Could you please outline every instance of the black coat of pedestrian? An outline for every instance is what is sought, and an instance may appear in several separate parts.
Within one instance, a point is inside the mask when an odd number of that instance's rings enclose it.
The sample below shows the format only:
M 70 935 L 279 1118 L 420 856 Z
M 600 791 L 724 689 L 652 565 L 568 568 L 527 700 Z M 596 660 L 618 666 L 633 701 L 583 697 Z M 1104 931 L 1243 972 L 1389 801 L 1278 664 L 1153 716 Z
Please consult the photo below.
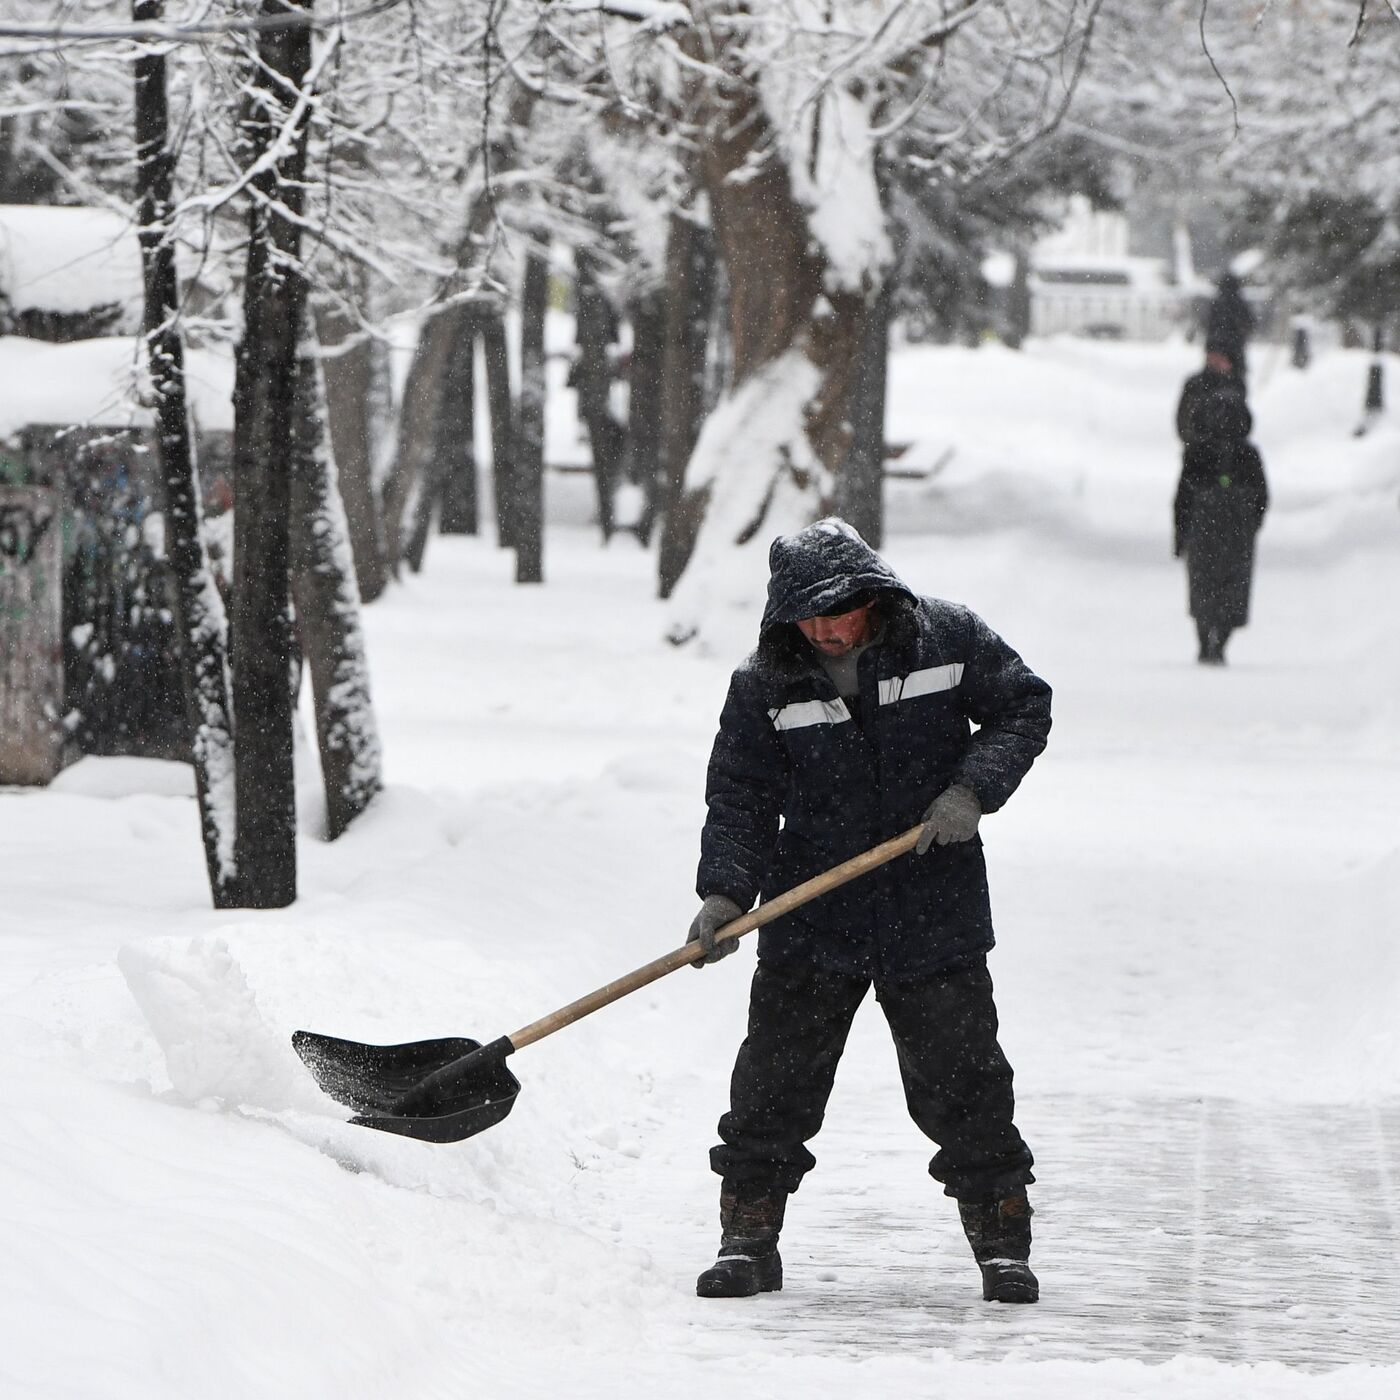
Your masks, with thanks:
M 1225 274 L 1219 280 L 1217 294 L 1210 304 L 1207 313 L 1205 343 L 1207 352 L 1214 351 L 1228 356 L 1240 381 L 1244 380 L 1246 373 L 1246 345 L 1256 326 L 1255 314 L 1242 294 L 1242 283 L 1234 274 Z
M 1187 562 L 1190 615 L 1200 624 L 1226 633 L 1248 622 L 1256 537 L 1268 506 L 1268 488 L 1259 452 L 1247 439 L 1253 420 L 1240 392 L 1227 389 L 1204 395 L 1192 406 L 1182 473 L 1174 501 L 1176 552 Z
M 711 756 L 697 889 L 700 895 L 725 894 L 746 910 L 758 894 L 768 898 L 917 824 L 931 800 L 954 783 L 971 788 L 986 813 L 1002 807 L 1045 745 L 1050 725 L 1050 689 L 984 621 L 961 605 L 916 595 L 855 532 L 841 522 L 823 522 L 775 540 L 770 552 L 771 575 L 759 646 L 734 672 Z M 981 841 L 977 838 L 884 866 L 762 929 L 759 960 L 892 981 L 923 976 L 989 950 L 994 941 Z M 878 594 L 883 632 L 858 660 L 859 696 L 850 708 L 793 623 L 846 610 L 853 596 Z
M 1232 372 L 1225 372 L 1208 366 L 1189 377 L 1184 383 L 1176 412 L 1176 426 L 1178 435 L 1184 445 L 1189 446 L 1193 440 L 1192 416 L 1195 409 L 1204 399 L 1220 391 L 1241 392 L 1240 382 Z

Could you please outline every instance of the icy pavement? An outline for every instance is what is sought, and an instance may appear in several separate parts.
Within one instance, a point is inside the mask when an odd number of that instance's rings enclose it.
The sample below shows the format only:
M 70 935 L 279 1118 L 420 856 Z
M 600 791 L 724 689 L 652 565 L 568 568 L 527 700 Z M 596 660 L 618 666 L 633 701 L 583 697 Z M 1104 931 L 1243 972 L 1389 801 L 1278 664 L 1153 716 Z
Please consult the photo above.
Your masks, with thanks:
M 1400 1104 L 1386 1108 L 1270 1108 L 1225 1101 L 1099 1100 L 1068 1096 L 1036 1103 L 1036 1145 L 1045 1182 L 1034 1190 L 1036 1240 L 1032 1259 L 1042 1283 L 1042 1302 L 1031 1308 L 986 1305 L 951 1202 L 932 1193 L 891 1203 L 876 1193 L 792 1198 L 785 1244 L 786 1290 L 769 1298 L 723 1304 L 757 1334 L 795 1354 L 865 1354 L 939 1347 L 964 1360 L 1091 1361 L 1127 1358 L 1156 1363 L 1183 1354 L 1233 1363 L 1273 1362 L 1307 1370 L 1400 1363 L 1400 1319 L 1395 1272 L 1400 1266 L 1400 1204 L 1395 1185 L 1400 1159 Z M 897 1156 L 912 1168 L 918 1161 L 907 1145 L 868 1151 L 867 1159 Z M 888 1180 L 889 1164 L 870 1160 L 846 1173 L 858 1183 L 869 1170 Z M 852 1124 L 822 1134 L 833 1141 L 860 1131 Z

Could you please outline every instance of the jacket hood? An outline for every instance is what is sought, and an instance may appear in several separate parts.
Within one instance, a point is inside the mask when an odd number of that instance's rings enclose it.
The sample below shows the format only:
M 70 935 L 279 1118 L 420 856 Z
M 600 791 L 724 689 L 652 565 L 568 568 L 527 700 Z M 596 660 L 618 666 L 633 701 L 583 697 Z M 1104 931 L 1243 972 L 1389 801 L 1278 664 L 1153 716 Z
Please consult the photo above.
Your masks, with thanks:
M 779 536 L 771 543 L 769 557 L 770 574 L 767 601 L 760 627 L 760 639 L 767 638 L 774 630 L 806 618 L 835 614 L 848 609 L 842 606 L 864 593 L 893 593 L 915 602 L 917 596 L 846 521 L 830 516 L 793 534 Z

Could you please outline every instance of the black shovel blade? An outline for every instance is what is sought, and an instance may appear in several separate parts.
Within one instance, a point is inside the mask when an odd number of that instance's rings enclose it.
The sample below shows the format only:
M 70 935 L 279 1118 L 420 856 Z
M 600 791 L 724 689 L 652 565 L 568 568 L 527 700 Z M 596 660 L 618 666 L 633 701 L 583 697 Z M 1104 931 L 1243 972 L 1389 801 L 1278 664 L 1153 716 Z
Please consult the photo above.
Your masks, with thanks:
M 430 1113 L 397 1113 L 394 1108 L 430 1074 L 482 1048 L 480 1042 L 467 1038 L 448 1038 L 385 1046 L 345 1040 L 300 1030 L 293 1035 L 293 1046 L 324 1092 L 357 1111 L 354 1124 L 438 1143 L 461 1141 L 497 1124 L 509 1114 L 521 1085 L 500 1057 L 488 1060 L 466 1073 L 453 1075 L 449 1089 L 434 1095 Z

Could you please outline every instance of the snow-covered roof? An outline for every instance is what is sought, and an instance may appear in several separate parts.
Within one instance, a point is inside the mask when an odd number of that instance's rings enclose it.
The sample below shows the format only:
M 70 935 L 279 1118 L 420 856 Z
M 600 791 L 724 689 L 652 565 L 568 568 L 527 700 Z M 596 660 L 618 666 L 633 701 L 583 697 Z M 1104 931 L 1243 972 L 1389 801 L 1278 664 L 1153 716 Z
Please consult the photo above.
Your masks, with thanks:
M 24 337 L 0 337 L 0 440 L 12 438 L 29 424 L 51 424 L 120 427 L 150 423 L 150 413 L 136 404 L 136 340 L 131 337 L 108 337 L 57 344 Z M 230 352 L 191 348 L 186 355 L 188 387 L 194 415 L 201 428 L 215 430 L 232 428 L 233 361 Z
M 16 312 L 35 310 L 72 314 L 110 305 L 139 305 L 143 294 L 139 245 L 133 225 L 121 215 L 104 209 L 51 206 L 0 205 L 0 294 Z
M 1074 253 L 1067 252 L 1047 253 L 1038 248 L 1032 255 L 1031 276 L 1042 284 L 1063 284 L 1069 286 L 1117 286 L 1140 290 L 1158 290 L 1169 286 L 1166 259 L 1122 254 Z

